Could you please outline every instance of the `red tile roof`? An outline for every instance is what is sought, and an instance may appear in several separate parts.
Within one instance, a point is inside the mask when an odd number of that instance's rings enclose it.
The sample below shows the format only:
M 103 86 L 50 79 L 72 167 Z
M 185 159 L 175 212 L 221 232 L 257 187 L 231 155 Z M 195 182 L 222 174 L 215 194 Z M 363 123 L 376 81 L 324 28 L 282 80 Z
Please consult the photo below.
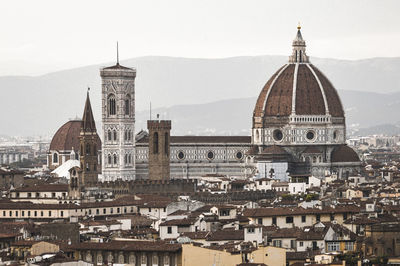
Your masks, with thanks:
M 346 145 L 339 145 L 331 154 L 331 161 L 334 162 L 358 162 L 360 161 L 359 157 L 355 151 L 350 147 Z
M 250 145 L 251 143 L 251 136 L 171 136 L 171 145 L 175 144 L 196 143 L 200 143 L 205 144 L 216 143 L 221 144 L 219 143 L 224 143 L 228 144 L 231 143 L 243 145 Z M 148 137 L 145 137 L 140 140 L 136 143 L 148 143 Z
M 71 249 L 76 250 L 97 250 L 120 251 L 156 251 L 173 252 L 178 252 L 181 248 L 181 244 L 172 244 L 167 242 L 161 241 L 112 241 L 105 243 L 99 243 L 87 242 L 71 245 Z

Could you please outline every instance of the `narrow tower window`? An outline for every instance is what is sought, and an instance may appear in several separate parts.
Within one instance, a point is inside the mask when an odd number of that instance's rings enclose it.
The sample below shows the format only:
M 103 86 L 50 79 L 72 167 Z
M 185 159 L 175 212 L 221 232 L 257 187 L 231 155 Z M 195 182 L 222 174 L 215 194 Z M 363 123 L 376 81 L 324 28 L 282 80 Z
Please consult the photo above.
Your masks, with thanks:
M 116 113 L 116 105 L 115 96 L 112 94 L 111 93 L 108 97 L 107 104 L 108 102 L 108 115 L 115 115 Z
M 158 136 L 158 132 L 155 132 L 153 138 L 153 152 L 154 154 L 158 154 L 158 147 L 159 141 Z
M 125 115 L 129 115 L 130 113 L 130 99 L 128 95 L 127 98 L 125 100 Z
M 169 146 L 168 137 L 168 133 L 165 133 L 164 146 L 164 151 L 167 156 L 168 156 L 169 152 Z
M 117 155 L 114 154 L 113 159 L 115 166 L 117 163 Z
M 112 163 L 112 159 L 111 155 L 108 155 L 108 164 L 111 165 Z
M 86 155 L 90 155 L 90 145 L 88 144 L 86 144 Z
M 118 140 L 117 139 L 117 132 L 115 129 L 113 132 L 114 141 Z
M 111 141 L 112 139 L 112 135 L 111 130 L 108 130 L 108 140 Z

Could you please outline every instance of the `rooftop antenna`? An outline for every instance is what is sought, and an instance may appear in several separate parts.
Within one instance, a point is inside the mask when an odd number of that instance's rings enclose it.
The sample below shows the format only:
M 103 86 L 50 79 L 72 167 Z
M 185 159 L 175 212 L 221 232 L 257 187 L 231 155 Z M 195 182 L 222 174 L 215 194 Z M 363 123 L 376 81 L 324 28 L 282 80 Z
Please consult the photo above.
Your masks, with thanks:
M 117 43 L 117 65 L 119 65 L 119 53 L 118 40 Z

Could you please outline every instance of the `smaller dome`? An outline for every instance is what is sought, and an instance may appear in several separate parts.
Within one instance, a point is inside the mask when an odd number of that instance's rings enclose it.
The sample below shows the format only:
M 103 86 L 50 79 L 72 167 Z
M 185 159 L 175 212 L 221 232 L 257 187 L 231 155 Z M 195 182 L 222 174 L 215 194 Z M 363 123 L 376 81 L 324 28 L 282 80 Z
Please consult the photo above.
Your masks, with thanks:
M 350 147 L 346 145 L 341 145 L 334 149 L 334 150 L 331 154 L 331 162 L 360 162 L 360 160 L 358 154 Z
M 81 127 L 81 120 L 72 120 L 70 121 L 69 121 L 59 128 L 53 137 L 50 146 L 50 150 L 56 150 L 60 151 L 65 150 L 72 150 L 72 148 L 76 151 L 78 151 L 80 146 L 79 136 Z
M 75 152 L 79 152 L 80 142 L 79 138 L 82 124 L 82 120 L 72 120 L 67 122 L 57 130 L 51 141 L 49 150 L 64 151 L 69 151 L 74 150 Z M 97 141 L 99 149 L 101 148 L 101 139 L 97 136 L 99 141 Z

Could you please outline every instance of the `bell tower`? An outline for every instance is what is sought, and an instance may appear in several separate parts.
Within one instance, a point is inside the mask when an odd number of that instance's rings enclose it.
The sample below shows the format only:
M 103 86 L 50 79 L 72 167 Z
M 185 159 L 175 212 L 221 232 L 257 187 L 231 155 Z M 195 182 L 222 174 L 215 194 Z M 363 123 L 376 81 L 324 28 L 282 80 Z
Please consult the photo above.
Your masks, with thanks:
M 149 180 L 170 180 L 170 140 L 171 120 L 148 120 L 147 125 L 149 132 L 149 149 L 148 153 L 149 159 Z
M 80 160 L 81 168 L 82 182 L 84 186 L 92 186 L 96 184 L 98 180 L 99 169 L 98 168 L 98 137 L 94 119 L 93 115 L 88 91 L 84 110 L 81 127 L 79 139 L 80 139 Z
M 104 181 L 114 181 L 118 179 L 127 180 L 134 180 L 135 178 L 135 91 L 135 84 L 136 70 L 120 65 L 118 61 L 116 65 L 101 69 L 100 73 L 102 80 L 102 129 L 103 133 L 102 160 L 102 175 Z

